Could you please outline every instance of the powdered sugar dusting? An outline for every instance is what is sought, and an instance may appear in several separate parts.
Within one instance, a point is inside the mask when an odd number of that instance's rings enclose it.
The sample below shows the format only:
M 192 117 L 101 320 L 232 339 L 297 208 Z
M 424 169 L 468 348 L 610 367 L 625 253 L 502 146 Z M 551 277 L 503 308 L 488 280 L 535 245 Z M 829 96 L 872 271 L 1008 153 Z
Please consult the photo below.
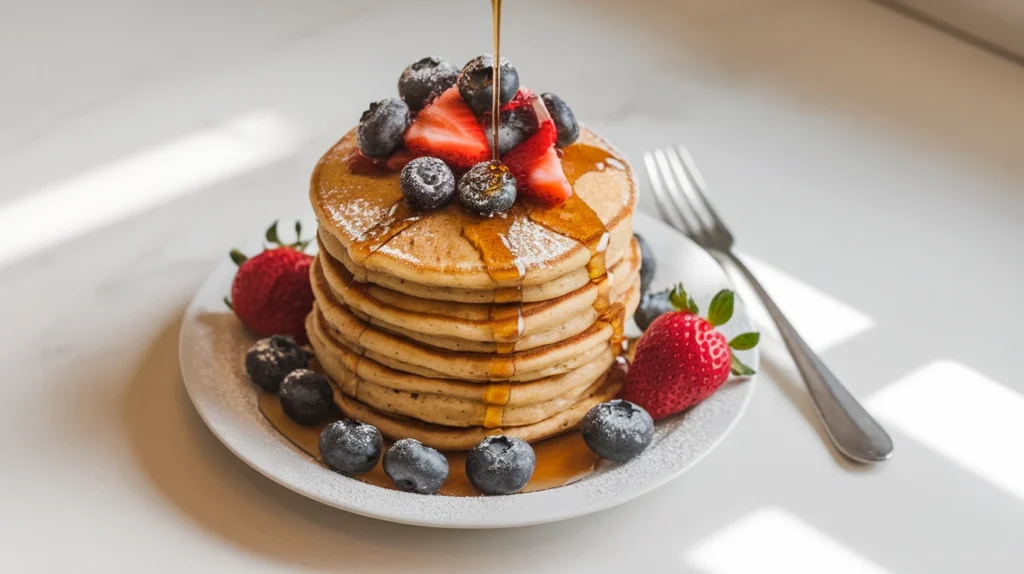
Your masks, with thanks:
M 554 233 L 525 217 L 515 219 L 511 225 L 505 238 L 506 244 L 516 258 L 518 264 L 526 270 L 550 266 L 552 262 L 557 260 L 559 255 L 568 252 L 576 246 L 577 242 L 569 238 Z
M 344 232 L 349 238 L 360 238 L 378 223 L 386 219 L 392 206 L 370 201 L 353 193 L 351 198 L 345 201 L 335 202 L 327 202 L 327 208 L 332 219 Z

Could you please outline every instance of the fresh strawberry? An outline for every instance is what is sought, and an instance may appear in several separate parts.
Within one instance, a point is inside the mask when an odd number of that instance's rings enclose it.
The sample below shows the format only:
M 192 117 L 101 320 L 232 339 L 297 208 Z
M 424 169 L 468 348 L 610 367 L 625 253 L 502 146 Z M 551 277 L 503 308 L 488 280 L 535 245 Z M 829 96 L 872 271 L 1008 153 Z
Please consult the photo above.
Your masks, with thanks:
M 519 193 L 536 198 L 546 203 L 556 205 L 562 203 L 572 195 L 572 189 L 564 173 L 561 162 L 554 145 L 557 137 L 556 127 L 550 119 L 545 119 L 534 134 L 524 142 L 507 153 L 502 160 L 516 178 Z
M 447 162 L 450 166 L 467 169 L 490 158 L 490 147 L 486 136 L 469 106 L 462 100 L 457 87 L 451 87 L 419 113 L 405 134 L 406 147 L 415 154 L 437 157 Z
M 628 372 L 624 398 L 645 408 L 656 420 L 681 412 L 710 396 L 724 384 L 731 373 L 738 375 L 749 375 L 754 373 L 732 354 L 732 349 L 743 350 L 753 348 L 759 341 L 759 333 L 745 333 L 729 341 L 715 327 L 726 323 L 733 314 L 734 296 L 732 291 L 722 290 L 711 301 L 707 320 L 698 316 L 696 305 L 680 284 L 672 291 L 671 300 L 677 311 L 668 312 L 655 319 L 638 342 L 633 360 Z
M 520 87 L 513 99 L 506 104 L 501 109 L 502 112 L 508 112 L 527 107 L 532 106 L 533 100 L 536 96 L 534 92 L 528 88 L 524 87 Z
M 248 258 L 237 250 L 232 250 L 231 258 L 239 267 L 232 285 L 231 301 L 224 300 L 247 329 L 260 336 L 289 335 L 302 344 L 306 342 L 305 317 L 312 309 L 314 300 L 309 275 L 312 257 L 302 252 L 309 242 L 298 239 L 295 243 L 286 245 L 279 241 L 276 222 L 266 231 L 266 240 L 278 247 L 267 249 L 255 257 Z M 301 225 L 296 223 L 296 233 L 301 234 Z

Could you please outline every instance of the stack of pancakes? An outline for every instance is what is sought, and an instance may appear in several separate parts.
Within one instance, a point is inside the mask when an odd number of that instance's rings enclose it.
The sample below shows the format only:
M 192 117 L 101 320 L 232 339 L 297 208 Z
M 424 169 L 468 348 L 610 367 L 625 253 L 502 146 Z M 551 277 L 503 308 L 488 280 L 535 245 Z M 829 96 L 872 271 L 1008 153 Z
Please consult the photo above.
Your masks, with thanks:
M 310 271 L 316 303 L 306 322 L 309 339 L 320 363 L 340 391 L 339 406 L 347 416 L 376 426 L 389 439 L 414 438 L 441 450 L 469 450 L 486 436 L 499 433 L 535 441 L 572 429 L 590 408 L 619 394 L 621 379 L 607 374 L 621 351 L 622 326 L 638 305 L 640 253 L 632 234 L 631 220 L 636 201 L 636 183 L 628 163 L 604 141 L 585 129 L 578 141 L 564 150 L 563 167 L 575 193 L 564 206 L 549 208 L 520 197 L 513 209 L 488 219 L 468 212 L 457 202 L 432 212 L 412 213 L 402 198 L 398 171 L 369 162 L 358 154 L 354 129 L 321 159 L 311 179 L 311 201 L 318 219 L 319 253 Z

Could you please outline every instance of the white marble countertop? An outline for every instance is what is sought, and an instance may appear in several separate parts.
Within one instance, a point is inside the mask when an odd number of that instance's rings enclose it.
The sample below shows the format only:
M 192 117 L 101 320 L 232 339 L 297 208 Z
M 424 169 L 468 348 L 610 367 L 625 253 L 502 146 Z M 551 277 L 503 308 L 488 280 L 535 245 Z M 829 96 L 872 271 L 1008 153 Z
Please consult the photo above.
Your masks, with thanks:
M 7 572 L 95 571 L 114 572 L 340 571 L 353 572 L 1024 572 L 1024 449 L 1024 379 L 1020 374 L 1024 224 L 1024 69 L 868 2 L 858 0 L 508 1 L 505 50 L 529 86 L 561 94 L 587 123 L 612 139 L 634 160 L 647 148 L 682 140 L 690 146 L 722 209 L 772 290 L 847 385 L 887 423 L 897 444 L 894 460 L 874 468 L 853 468 L 835 459 L 786 356 L 772 340 L 751 407 L 732 435 L 706 460 L 664 488 L 616 509 L 553 525 L 502 531 L 440 531 L 386 524 L 323 507 L 271 483 L 231 455 L 202 425 L 180 385 L 175 342 L 183 308 L 200 282 L 234 245 L 274 220 L 305 213 L 307 175 L 319 155 L 354 122 L 369 101 L 391 94 L 401 68 L 428 53 L 466 61 L 489 47 L 486 2 L 205 1 L 141 2 L 49 0 L 6 7 L 0 25 L 0 288 L 3 343 L 0 347 L 0 570 Z

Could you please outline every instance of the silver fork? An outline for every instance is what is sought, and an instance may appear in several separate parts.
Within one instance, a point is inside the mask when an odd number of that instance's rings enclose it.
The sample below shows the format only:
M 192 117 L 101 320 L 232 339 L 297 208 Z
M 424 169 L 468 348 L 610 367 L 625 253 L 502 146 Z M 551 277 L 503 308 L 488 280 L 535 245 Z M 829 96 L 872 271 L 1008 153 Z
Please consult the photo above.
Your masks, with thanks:
M 674 226 L 704 248 L 730 261 L 743 275 L 757 294 L 776 325 L 810 393 L 821 421 L 836 448 L 847 457 L 860 462 L 879 462 L 891 457 L 893 449 L 892 440 L 886 432 L 842 385 L 796 331 L 747 267 L 733 252 L 733 237 L 707 198 L 706 185 L 687 150 L 680 145 L 644 153 L 644 162 L 660 209 Z

